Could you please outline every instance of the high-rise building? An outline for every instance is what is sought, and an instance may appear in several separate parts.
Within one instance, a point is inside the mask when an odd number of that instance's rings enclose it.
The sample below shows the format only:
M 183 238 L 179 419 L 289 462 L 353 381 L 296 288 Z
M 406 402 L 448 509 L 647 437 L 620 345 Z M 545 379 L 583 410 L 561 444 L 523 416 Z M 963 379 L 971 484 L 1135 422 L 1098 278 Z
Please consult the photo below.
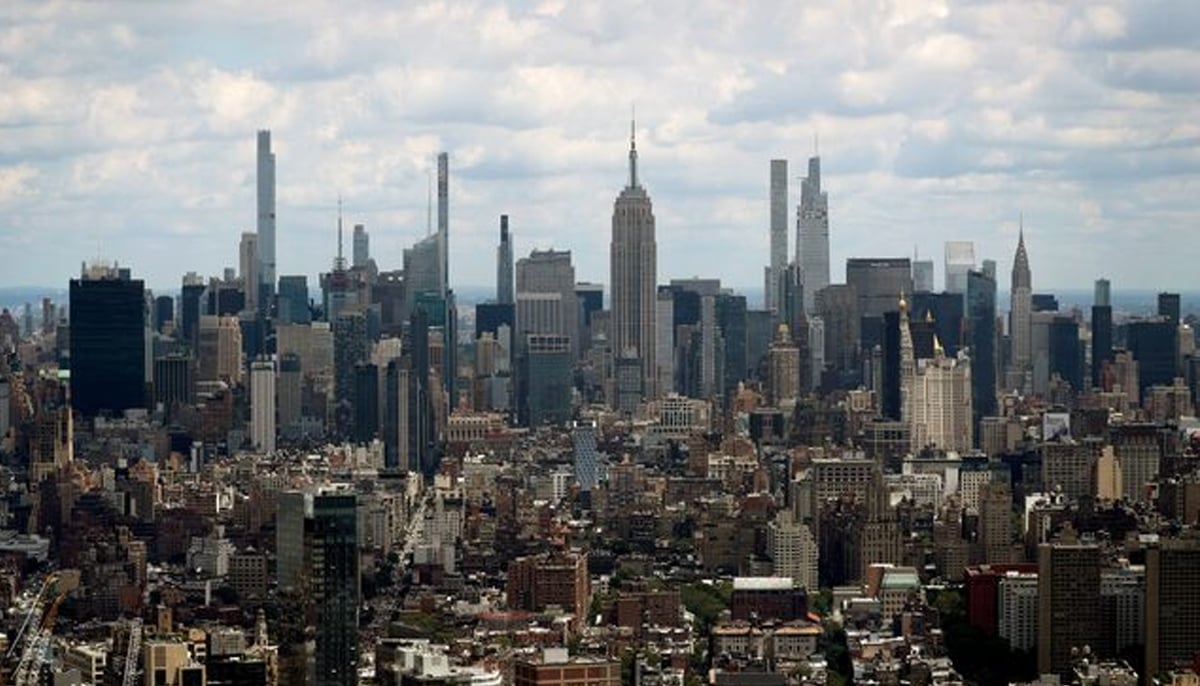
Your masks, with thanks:
M 1025 390 L 1025 378 L 1032 368 L 1032 287 L 1031 274 L 1022 228 L 1019 233 L 1019 238 L 1011 274 L 1009 327 L 1011 338 L 1011 365 L 1005 387 Z
M 353 229 L 352 242 L 352 267 L 357 268 L 366 268 L 370 259 L 369 240 L 369 234 L 366 230 L 364 225 L 360 224 L 356 224 Z
M 598 459 L 596 435 L 597 430 L 595 420 L 582 420 L 574 423 L 572 431 L 574 466 L 575 477 L 581 491 L 586 493 L 595 488 L 598 482 Z
M 225 380 L 234 385 L 242 380 L 242 359 L 243 353 L 241 328 L 237 317 L 227 316 L 204 315 L 200 319 L 197 348 L 197 379 L 201 381 Z
M 1110 294 L 1111 288 L 1108 279 L 1100 279 L 1095 282 L 1094 299 L 1091 316 L 1091 383 L 1094 388 L 1099 388 L 1103 386 L 1103 372 L 1105 363 L 1113 361 L 1113 321 Z
M 264 357 L 251 362 L 250 378 L 251 390 L 251 441 L 256 450 L 269 454 L 274 453 L 276 448 L 277 407 L 276 396 L 276 364 L 274 359 Z
M 175 300 L 170 296 L 164 295 L 154 298 L 154 315 L 153 322 L 155 331 L 159 333 L 165 333 L 168 324 L 173 324 L 175 319 L 174 311 L 175 307 Z M 180 333 L 176 328 L 173 332 L 173 336 L 178 339 Z M 44 313 L 43 327 L 45 327 L 46 319 L 46 314 Z M 56 322 L 51 322 L 50 326 L 53 327 Z M 51 328 L 47 333 L 54 330 Z
M 154 363 L 153 386 L 154 401 L 156 405 L 161 404 L 170 417 L 174 406 L 192 403 L 195 385 L 194 362 L 190 355 L 185 353 L 176 353 L 156 358 Z
M 1038 624 L 1038 577 L 1036 573 L 1010 570 L 999 580 L 997 595 L 997 632 L 1000 637 L 1008 640 L 1011 649 L 1029 651 L 1035 648 Z
M 437 159 L 437 244 L 438 266 L 438 293 L 444 300 L 448 298 L 449 284 L 448 206 L 449 190 L 448 152 L 439 152 Z
M 551 334 L 527 334 L 520 360 L 519 409 L 521 423 L 526 426 L 535 427 L 547 423 L 561 424 L 569 420 L 571 414 L 572 360 L 568 338 Z
M 356 364 L 367 361 L 370 353 L 370 342 L 367 335 L 366 318 L 362 312 L 343 312 L 333 323 L 334 361 L 334 401 L 338 430 L 344 433 L 349 431 L 352 425 L 355 381 L 354 372 Z
M 655 338 L 657 348 L 656 355 L 656 361 L 659 369 L 657 387 L 661 393 L 666 394 L 676 390 L 674 357 L 675 349 L 674 302 L 675 291 L 668 286 L 660 286 L 657 293 L 656 310 L 656 325 L 658 329 Z
M 312 618 L 310 628 L 316 636 L 313 670 L 314 684 L 321 686 L 353 686 L 358 683 L 358 613 L 361 595 L 359 567 L 357 495 L 337 490 L 314 492 L 287 491 L 280 494 L 276 529 L 277 569 L 280 588 L 296 591 L 304 604 L 305 616 Z
M 180 302 L 180 339 L 194 349 L 198 340 L 200 316 L 205 312 L 202 305 L 203 297 L 207 287 L 202 278 L 193 272 L 188 272 L 182 279 Z
M 500 216 L 500 236 L 497 251 L 497 278 L 496 299 L 499 304 L 512 304 L 514 300 L 514 254 L 511 234 L 509 228 L 509 218 L 506 214 Z
M 611 336 L 613 355 L 616 360 L 638 360 L 641 399 L 656 398 L 657 366 L 656 360 L 655 331 L 657 270 L 655 223 L 651 199 L 638 180 L 635 132 L 631 124 L 628 183 L 615 201 L 612 222 L 610 277 L 612 293 L 612 311 Z
M 522 320 L 522 307 L 518 306 L 517 321 L 518 341 L 522 340 L 521 336 L 528 333 L 556 334 L 568 338 L 573 356 L 578 352 L 579 309 L 575 291 L 575 272 L 570 251 L 546 250 L 533 250 L 528 257 L 520 259 L 516 265 L 516 290 L 519 302 L 527 296 L 557 295 L 557 299 L 548 305 L 558 310 L 550 316 L 556 324 L 552 327 L 540 323 L 528 326 Z
M 307 275 L 285 275 L 279 277 L 278 292 L 278 322 L 282 324 L 307 324 L 312 321 L 307 284 Z
M 259 130 L 257 136 L 257 242 L 258 262 L 257 275 L 259 284 L 258 291 L 258 309 L 269 312 L 269 308 L 263 306 L 275 291 L 276 266 L 276 160 L 271 148 L 271 136 L 269 130 Z
M 1095 544 L 1046 544 L 1039 545 L 1038 572 L 1038 596 L 1039 614 L 1037 638 L 1038 671 L 1042 674 L 1063 673 L 1073 665 L 1073 652 L 1088 646 L 1100 648 L 1103 638 L 1102 607 L 1100 601 L 1100 550 Z
M 793 340 L 786 324 L 782 324 L 778 327 L 776 339 L 769 348 L 768 357 L 768 385 L 773 403 L 777 406 L 787 402 L 794 402 L 800 395 L 800 352 Z
M 796 521 L 794 514 L 790 509 L 781 509 L 767 528 L 767 550 L 771 559 L 773 576 L 790 578 L 795 586 L 802 588 L 811 593 L 818 587 L 818 547 L 810 527 L 806 524 Z
M 282 353 L 279 358 L 279 371 L 276 388 L 278 424 L 282 435 L 289 439 L 298 437 L 302 434 L 301 425 L 303 413 L 303 376 L 301 359 L 294 353 Z
M 379 367 L 373 363 L 361 362 L 354 367 L 353 439 L 356 443 L 363 444 L 369 443 L 378 436 L 380 410 Z
M 944 269 L 945 291 L 953 293 L 965 294 L 967 289 L 967 274 L 976 268 L 976 264 L 973 243 L 968 241 L 946 241 L 945 246 L 945 256 Z
M 788 164 L 786 159 L 775 159 L 770 161 L 769 209 L 770 213 L 770 250 L 764 296 L 765 309 L 778 312 L 783 301 L 782 280 L 787 267 L 788 250 Z
M 816 315 L 815 302 L 816 294 L 830 285 L 830 254 L 829 231 L 828 196 L 821 186 L 820 156 L 813 156 L 808 161 L 808 175 L 801 183 L 801 201 L 798 208 L 797 227 L 796 262 L 800 267 L 802 283 L 805 315 L 812 316 Z
M 258 289 L 259 283 L 258 270 L 259 266 L 258 245 L 258 234 L 254 232 L 242 232 L 239 247 L 239 277 L 243 285 L 247 309 L 255 309 L 258 304 Z
M 714 298 L 714 311 L 723 346 L 721 364 L 722 373 L 720 390 L 722 397 L 728 401 L 736 392 L 738 384 L 749 376 L 747 361 L 747 308 L 745 296 L 722 292 Z
M 1181 319 L 1181 297 L 1179 293 L 1160 292 L 1157 296 L 1157 314 L 1161 317 L 1165 317 L 1173 326 L 1179 326 Z
M 928 259 L 924 260 L 914 260 L 912 263 L 912 276 L 914 293 L 932 293 L 934 290 L 934 261 Z
M 1176 366 L 1176 349 L 1178 342 L 1177 325 L 1172 324 L 1166 316 L 1130 322 L 1126 328 L 1126 344 L 1129 351 L 1137 362 L 1139 395 L 1147 398 L 1149 387 L 1157 385 L 1169 385 L 1173 382 Z
M 846 284 L 854 289 L 857 305 L 857 313 L 860 318 L 881 318 L 884 312 L 895 310 L 897 298 L 902 294 L 909 294 L 913 292 L 913 282 L 910 258 L 848 258 L 846 265 Z
M 934 446 L 948 451 L 965 452 L 972 447 L 974 437 L 972 407 L 972 362 L 964 355 L 948 359 L 936 344 L 934 358 L 914 361 L 911 381 L 908 385 L 908 418 L 913 449 Z M 902 360 L 901 365 L 902 375 L 911 363 Z M 905 382 L 901 381 L 901 396 L 905 395 Z M 913 354 L 904 351 L 902 342 L 901 356 Z M 901 326 L 905 326 L 908 322 L 902 317 Z
M 967 281 L 967 318 L 969 355 L 971 359 L 971 377 L 974 436 L 979 434 L 978 427 L 982 417 L 995 415 L 997 406 L 996 389 L 997 362 L 996 345 L 996 282 L 981 271 L 969 271 Z
M 107 411 L 118 415 L 126 409 L 145 407 L 147 386 L 147 308 L 143 281 L 130 278 L 129 270 L 107 265 L 94 265 L 81 271 L 81 278 L 70 280 L 70 339 L 71 405 L 86 418 Z
M 1200 543 L 1194 539 L 1164 540 L 1146 549 L 1145 586 L 1145 673 L 1153 675 L 1173 668 L 1178 664 L 1192 664 L 1196 655 L 1196 648 L 1200 643 L 1200 593 L 1196 593 L 1200 580 Z

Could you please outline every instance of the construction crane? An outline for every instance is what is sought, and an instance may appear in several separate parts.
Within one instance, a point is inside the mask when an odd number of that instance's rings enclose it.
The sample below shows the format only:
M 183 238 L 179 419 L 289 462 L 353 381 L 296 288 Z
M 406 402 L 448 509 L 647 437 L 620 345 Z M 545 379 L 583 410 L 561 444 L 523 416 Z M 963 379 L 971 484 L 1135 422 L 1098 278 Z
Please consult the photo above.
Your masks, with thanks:
M 135 618 L 132 623 L 130 629 L 127 651 L 124 665 L 123 686 L 134 686 L 137 682 L 138 670 L 138 658 L 142 636 L 142 618 Z

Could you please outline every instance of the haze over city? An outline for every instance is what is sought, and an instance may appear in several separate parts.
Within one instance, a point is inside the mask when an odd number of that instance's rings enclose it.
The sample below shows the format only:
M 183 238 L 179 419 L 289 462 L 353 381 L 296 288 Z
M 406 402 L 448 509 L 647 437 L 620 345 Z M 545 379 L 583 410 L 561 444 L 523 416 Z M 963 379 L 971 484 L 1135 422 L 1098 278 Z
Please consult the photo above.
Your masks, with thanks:
M 923 256 L 940 263 L 944 240 L 969 240 L 1007 274 L 1022 212 L 1037 288 L 1081 288 L 1103 275 L 1120 288 L 1182 288 L 1195 258 L 1200 128 L 1195 122 L 1200 4 L 1180 2 L 1058 3 L 845 2 L 834 6 L 708 3 L 329 3 L 196 3 L 180 5 L 9 4 L 0 36 L 0 122 L 9 130 L 0 149 L 0 243 L 12 255 L 0 285 L 62 286 L 86 258 L 118 260 L 156 289 L 177 288 L 183 270 L 212 274 L 237 263 L 237 237 L 254 226 L 254 130 L 271 128 L 277 157 L 279 273 L 315 274 L 330 267 L 338 194 L 349 223 L 365 223 L 380 264 L 398 264 L 401 250 L 426 234 L 430 175 L 438 150 L 451 156 L 450 279 L 461 286 L 490 284 L 498 214 L 510 214 L 518 256 L 535 247 L 572 250 L 580 279 L 606 283 L 611 199 L 624 181 L 630 108 L 636 104 L 642 179 L 655 200 L 661 277 L 713 276 L 735 286 L 760 286 L 768 239 L 767 162 L 774 157 L 804 159 L 819 145 L 830 202 L 831 266 L 838 281 L 847 256 Z

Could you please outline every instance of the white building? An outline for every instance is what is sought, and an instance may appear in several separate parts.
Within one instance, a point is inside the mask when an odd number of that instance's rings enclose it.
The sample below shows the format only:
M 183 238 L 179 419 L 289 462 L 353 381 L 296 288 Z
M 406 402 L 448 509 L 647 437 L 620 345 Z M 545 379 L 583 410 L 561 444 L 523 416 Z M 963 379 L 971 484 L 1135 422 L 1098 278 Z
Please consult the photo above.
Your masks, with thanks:
M 821 187 L 820 156 L 814 156 L 808 160 L 808 176 L 801 182 L 801 201 L 798 208 L 797 229 L 796 262 L 801 268 L 805 314 L 810 317 L 816 315 L 815 294 L 830 285 L 830 265 L 828 195 Z
M 277 415 L 276 410 L 276 363 L 274 358 L 261 358 L 251 363 L 251 440 L 256 450 L 269 454 L 274 452 L 276 448 Z
M 1025 573 L 1010 571 L 1000 580 L 998 590 L 997 631 L 1000 636 L 1008 640 L 1011 648 L 1029 651 L 1037 644 L 1038 611 L 1038 575 L 1034 573 Z
M 806 525 L 795 521 L 792 511 L 784 509 L 779 512 L 767 528 L 767 547 L 773 563 L 772 572 L 775 577 L 791 577 L 796 585 L 811 590 L 818 588 L 818 570 L 819 550 L 810 528 Z
M 946 241 L 945 246 L 945 258 L 944 269 L 945 291 L 965 295 L 967 291 L 967 274 L 976 267 L 973 243 L 968 241 Z

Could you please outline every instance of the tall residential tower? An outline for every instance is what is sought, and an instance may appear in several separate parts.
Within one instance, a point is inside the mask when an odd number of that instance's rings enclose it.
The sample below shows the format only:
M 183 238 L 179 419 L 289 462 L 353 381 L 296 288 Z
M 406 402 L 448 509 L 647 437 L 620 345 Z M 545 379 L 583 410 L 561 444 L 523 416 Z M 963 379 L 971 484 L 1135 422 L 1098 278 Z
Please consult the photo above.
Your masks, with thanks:
M 258 236 L 257 247 L 258 263 L 257 276 L 259 284 L 258 292 L 259 304 L 268 303 L 274 292 L 276 275 L 276 191 L 275 156 L 271 149 L 270 130 L 259 130 L 257 136 L 257 232 Z M 270 308 L 260 307 L 264 311 Z
M 514 301 L 514 273 L 513 250 L 511 235 L 509 229 L 509 215 L 500 215 L 500 239 L 497 251 L 497 283 L 496 298 L 498 303 L 512 305 Z
M 770 258 L 765 287 L 765 309 L 778 313 L 781 312 L 783 275 L 787 268 L 788 248 L 787 222 L 788 218 L 788 164 L 786 159 L 775 159 L 770 161 L 770 193 L 769 197 L 770 215 Z
M 656 255 L 655 222 L 650 197 L 638 181 L 635 130 L 631 122 L 628 184 L 620 193 L 614 205 L 610 254 L 612 301 L 612 349 L 615 360 L 624 360 L 626 365 L 632 365 L 634 360 L 640 370 L 640 396 L 644 399 L 655 398 L 656 378 L 655 323 L 656 313 Z

